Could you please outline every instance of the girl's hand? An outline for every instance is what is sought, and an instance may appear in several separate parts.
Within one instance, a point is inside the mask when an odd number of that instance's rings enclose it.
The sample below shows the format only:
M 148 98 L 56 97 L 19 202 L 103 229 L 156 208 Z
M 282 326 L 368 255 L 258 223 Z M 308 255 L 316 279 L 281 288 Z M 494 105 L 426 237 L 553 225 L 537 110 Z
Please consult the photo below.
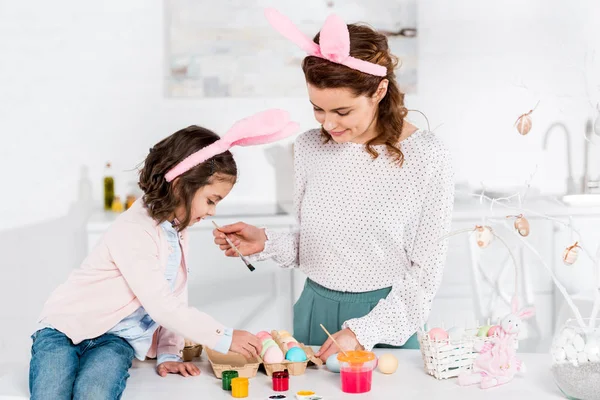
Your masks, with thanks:
M 354 333 L 349 328 L 345 328 L 331 335 L 342 348 L 345 351 L 356 350 L 363 349 L 362 345 L 358 342 Z M 315 355 L 325 362 L 328 357 L 341 351 L 329 337 Z
M 245 257 L 246 256 L 262 252 L 264 249 L 267 238 L 264 229 L 257 228 L 256 226 L 246 224 L 242 222 L 239 222 L 234 224 L 223 226 L 218 229 L 213 230 L 214 240 L 215 244 L 219 245 L 220 249 L 224 251 L 226 256 L 233 257 L 238 257 L 237 252 L 226 242 L 225 235 L 227 236 Z
M 168 361 L 162 363 L 157 366 L 157 373 L 162 377 L 166 377 L 169 373 L 175 374 L 179 374 L 185 377 L 196 376 L 200 374 L 199 368 L 194 364 L 190 362 L 182 362 Z
M 256 336 L 249 332 L 241 330 L 234 330 L 232 337 L 232 344 L 231 342 L 230 350 L 239 354 L 243 355 L 245 358 L 250 359 L 254 358 L 259 355 L 262 350 L 262 343 L 260 339 Z

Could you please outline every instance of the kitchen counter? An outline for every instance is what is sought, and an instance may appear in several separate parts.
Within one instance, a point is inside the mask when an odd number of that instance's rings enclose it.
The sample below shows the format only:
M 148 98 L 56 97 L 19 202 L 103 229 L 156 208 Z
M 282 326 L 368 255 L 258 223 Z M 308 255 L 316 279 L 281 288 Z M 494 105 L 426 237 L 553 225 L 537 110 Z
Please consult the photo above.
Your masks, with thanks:
M 518 356 L 525 362 L 528 371 L 525 376 L 518 376 L 510 383 L 494 388 L 483 390 L 476 386 L 466 387 L 457 386 L 456 379 L 439 381 L 424 372 L 420 350 L 401 350 L 375 349 L 376 354 L 393 353 L 398 359 L 400 364 L 398 369 L 393 375 L 384 375 L 375 370 L 373 374 L 373 386 L 371 392 L 364 394 L 344 394 L 340 388 L 340 375 L 329 372 L 325 367 L 310 367 L 303 376 L 290 376 L 290 391 L 282 393 L 289 399 L 295 399 L 295 393 L 300 390 L 310 390 L 321 396 L 326 400 L 349 399 L 434 399 L 453 400 L 484 399 L 488 400 L 501 399 L 560 399 L 564 398 L 554 383 L 550 369 L 550 355 L 525 353 Z M 156 375 L 153 362 L 138 363 L 130 371 L 131 376 L 127 383 L 127 388 L 123 396 L 123 400 L 182 399 L 232 399 L 231 393 L 221 390 L 221 381 L 215 377 L 204 353 L 197 364 L 201 370 L 201 376 L 186 378 L 173 375 L 163 378 Z M 260 369 L 257 376 L 250 380 L 249 395 L 248 399 L 266 399 L 277 392 L 272 392 L 271 379 Z
M 208 221 L 213 219 L 220 225 L 225 225 L 241 221 L 258 226 L 294 226 L 293 204 L 281 204 L 283 205 L 265 203 L 257 204 L 231 204 L 225 203 L 218 207 L 216 216 L 207 218 Z M 454 221 L 472 220 L 490 216 L 501 217 L 508 215 L 514 215 L 517 211 L 516 202 L 512 202 L 509 209 L 502 204 L 496 204 L 491 213 L 489 202 L 480 203 L 475 197 L 471 198 L 457 197 L 455 203 L 453 217 Z M 543 215 L 554 217 L 583 216 L 600 216 L 600 205 L 589 207 L 575 207 L 569 206 L 549 197 L 540 197 L 530 199 L 525 203 L 524 208 Z M 111 212 L 97 211 L 88 221 L 87 228 L 89 232 L 104 232 L 119 215 Z M 197 224 L 189 229 L 212 229 L 212 223 L 207 224 Z M 539 217 L 532 215 L 527 215 L 528 219 L 534 220 Z

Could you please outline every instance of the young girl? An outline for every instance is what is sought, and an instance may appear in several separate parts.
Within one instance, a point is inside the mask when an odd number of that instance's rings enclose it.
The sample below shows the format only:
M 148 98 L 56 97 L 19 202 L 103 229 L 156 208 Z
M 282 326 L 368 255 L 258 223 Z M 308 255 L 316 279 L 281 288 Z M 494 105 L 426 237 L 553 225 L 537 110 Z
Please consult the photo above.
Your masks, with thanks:
M 407 113 L 394 73 L 398 60 L 390 53 L 386 37 L 366 26 L 347 25 L 336 16 L 329 17 L 313 41 L 304 36 L 287 18 L 273 10 L 267 10 L 267 17 L 274 27 L 308 53 L 302 66 L 315 118 L 322 127 L 300 135 L 294 147 L 295 179 L 295 208 L 299 225 L 298 232 L 284 234 L 241 223 L 222 227 L 221 231 L 214 231 L 215 241 L 228 256 L 236 256 L 223 237 L 228 233 L 243 254 L 255 254 L 254 260 L 273 259 L 283 267 L 299 267 L 307 276 L 305 287 L 294 308 L 294 335 L 297 340 L 312 345 L 323 345 L 317 354 L 323 359 L 338 351 L 321 328 L 322 323 L 345 350 L 359 348 L 370 349 L 379 344 L 417 348 L 416 330 L 426 319 L 442 278 L 448 241 L 438 240 L 450 230 L 454 191 L 452 168 L 448 150 L 434 132 L 418 129 L 404 119 Z
M 201 372 L 193 363 L 182 362 L 179 356 L 186 338 L 223 353 L 231 350 L 250 358 L 261 351 L 261 341 L 249 332 L 228 328 L 211 317 L 187 304 L 187 228 L 215 213 L 216 205 L 229 193 L 236 181 L 237 167 L 229 148 L 234 145 L 245 145 L 269 142 L 293 133 L 297 125 L 289 121 L 287 113 L 277 110 L 269 110 L 239 122 L 221 139 L 214 133 L 196 125 L 180 130 L 151 148 L 140 173 L 139 186 L 144 192 L 143 197 L 113 223 L 100 242 L 84 261 L 50 297 L 45 305 L 40 318 L 40 329 L 33 334 L 30 368 L 30 390 L 32 399 L 119 399 L 124 389 L 133 358 L 142 359 L 157 357 L 157 372 L 161 377 L 173 372 L 184 376 L 197 375 Z

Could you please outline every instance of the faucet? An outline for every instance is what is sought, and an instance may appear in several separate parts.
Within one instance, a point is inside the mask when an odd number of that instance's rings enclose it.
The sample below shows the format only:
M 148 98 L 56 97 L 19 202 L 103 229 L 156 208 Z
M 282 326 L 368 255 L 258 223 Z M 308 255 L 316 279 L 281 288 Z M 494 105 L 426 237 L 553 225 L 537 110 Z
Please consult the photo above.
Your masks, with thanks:
M 565 133 L 567 154 L 567 168 L 568 172 L 567 185 L 567 194 L 571 194 L 576 192 L 575 185 L 575 181 L 573 177 L 571 158 L 571 148 L 570 135 L 568 130 L 564 123 L 560 122 L 555 122 L 548 128 L 544 136 L 543 149 L 546 150 L 549 135 L 553 128 L 558 127 L 562 128 L 564 133 Z M 586 155 L 587 153 L 587 147 L 586 148 Z M 587 146 L 587 140 L 585 145 Z M 586 160 L 586 166 L 587 164 L 587 158 Z
M 591 189 L 595 189 L 600 187 L 600 182 L 597 180 L 590 180 L 589 163 L 589 152 L 591 140 L 591 135 L 593 132 L 593 128 L 591 119 L 588 119 L 586 122 L 584 142 L 584 173 L 582 179 L 582 192 L 586 194 L 590 193 Z

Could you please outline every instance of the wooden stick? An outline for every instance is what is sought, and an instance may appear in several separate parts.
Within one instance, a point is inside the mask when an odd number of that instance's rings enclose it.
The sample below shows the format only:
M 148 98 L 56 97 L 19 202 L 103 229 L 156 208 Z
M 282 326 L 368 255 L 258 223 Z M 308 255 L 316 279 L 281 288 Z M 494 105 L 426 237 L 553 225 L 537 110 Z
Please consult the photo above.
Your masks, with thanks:
M 346 357 L 348 357 L 348 355 L 336 341 L 332 336 L 322 324 L 320 324 L 321 327 L 333 342 Z

